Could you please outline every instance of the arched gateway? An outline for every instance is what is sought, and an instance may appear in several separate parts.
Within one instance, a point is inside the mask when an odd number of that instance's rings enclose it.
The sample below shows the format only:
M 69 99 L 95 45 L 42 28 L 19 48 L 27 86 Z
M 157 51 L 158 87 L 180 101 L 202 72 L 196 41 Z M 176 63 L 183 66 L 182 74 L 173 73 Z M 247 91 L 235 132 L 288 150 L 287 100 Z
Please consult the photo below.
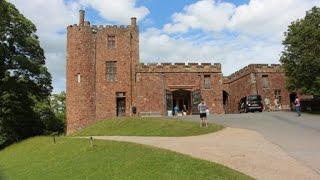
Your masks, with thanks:
M 178 89 L 180 90 L 175 90 L 171 91 L 167 90 L 166 93 L 166 110 L 169 111 L 174 111 L 174 107 L 178 106 L 177 107 L 179 108 L 179 112 L 183 112 L 187 115 L 196 114 L 198 114 L 198 111 L 197 106 L 200 102 L 201 97 L 200 90 L 193 90 L 195 91 L 190 90 Z

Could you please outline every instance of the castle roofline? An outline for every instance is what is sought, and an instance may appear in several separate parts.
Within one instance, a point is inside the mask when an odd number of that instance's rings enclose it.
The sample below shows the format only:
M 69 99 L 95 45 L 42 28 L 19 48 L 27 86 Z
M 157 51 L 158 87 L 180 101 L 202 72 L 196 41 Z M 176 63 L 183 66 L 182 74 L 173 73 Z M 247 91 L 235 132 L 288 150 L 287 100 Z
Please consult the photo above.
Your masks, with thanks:
M 146 64 L 144 63 L 140 63 L 137 67 L 137 72 L 145 72 L 145 73 L 149 72 L 160 73 L 179 72 L 181 73 L 186 72 L 193 73 L 191 72 L 197 73 L 195 72 L 210 73 L 221 73 L 221 64 L 219 63 L 213 63 L 215 64 L 207 63 L 150 63 Z
M 85 11 L 83 10 L 79 10 L 79 23 L 77 24 L 69 25 L 67 28 L 67 29 L 73 27 L 86 27 L 90 26 L 90 22 L 89 21 L 85 21 Z M 94 29 L 113 28 L 125 28 L 125 25 L 119 25 L 121 26 L 113 25 L 93 25 L 90 27 Z M 138 27 L 137 24 L 137 18 L 135 17 L 131 17 L 131 24 L 126 26 L 128 28 L 134 28 Z

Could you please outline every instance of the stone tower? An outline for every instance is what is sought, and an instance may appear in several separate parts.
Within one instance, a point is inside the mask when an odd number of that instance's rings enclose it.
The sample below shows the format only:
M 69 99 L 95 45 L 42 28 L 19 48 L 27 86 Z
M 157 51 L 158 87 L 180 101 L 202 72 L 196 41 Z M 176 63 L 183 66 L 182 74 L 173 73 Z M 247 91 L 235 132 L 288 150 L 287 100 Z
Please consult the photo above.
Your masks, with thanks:
M 67 133 L 69 134 L 99 119 L 116 116 L 126 116 L 131 115 L 131 110 L 133 106 L 134 100 L 133 96 L 135 84 L 135 68 L 139 61 L 139 31 L 136 22 L 136 18 L 131 18 L 131 25 L 127 26 L 98 26 L 92 25 L 87 21 L 85 21 L 85 12 L 80 10 L 79 24 L 75 24 L 67 28 L 67 103 Z

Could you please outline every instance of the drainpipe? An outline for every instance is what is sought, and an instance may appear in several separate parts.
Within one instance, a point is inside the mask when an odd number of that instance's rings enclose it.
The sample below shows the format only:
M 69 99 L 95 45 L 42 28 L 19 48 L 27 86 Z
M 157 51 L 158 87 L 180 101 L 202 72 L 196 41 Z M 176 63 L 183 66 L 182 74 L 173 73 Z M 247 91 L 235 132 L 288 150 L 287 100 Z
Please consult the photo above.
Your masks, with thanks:
M 162 71 L 161 75 L 162 79 L 162 83 L 163 95 L 163 116 L 166 116 L 166 109 L 167 111 L 166 104 L 166 96 L 165 87 L 165 83 L 164 79 L 165 81 L 164 77 L 165 79 L 165 75 Z
M 133 66 L 132 68 L 132 66 L 133 62 L 132 64 L 133 59 L 132 54 L 132 41 L 133 37 L 131 32 L 130 35 L 130 107 L 129 105 L 130 116 L 132 116 L 132 108 L 133 96 L 132 98 L 133 94 L 133 86 L 132 71 Z
M 255 79 L 255 83 L 256 95 L 258 95 L 258 89 L 257 80 L 258 82 L 257 77 L 257 73 L 255 71 L 254 75 Z

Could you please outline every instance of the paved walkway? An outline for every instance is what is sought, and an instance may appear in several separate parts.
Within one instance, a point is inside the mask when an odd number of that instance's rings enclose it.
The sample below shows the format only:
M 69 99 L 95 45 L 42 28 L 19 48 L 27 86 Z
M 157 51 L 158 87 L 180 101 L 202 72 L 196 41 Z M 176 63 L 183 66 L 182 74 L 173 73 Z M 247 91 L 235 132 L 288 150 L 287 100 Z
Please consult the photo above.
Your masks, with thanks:
M 315 172 L 291 157 L 276 145 L 268 141 L 262 136 L 255 131 L 228 127 L 218 132 L 199 136 L 181 137 L 148 137 L 126 136 L 93 136 L 94 139 L 113 140 L 139 143 L 167 149 L 192 156 L 197 158 L 219 163 L 244 173 L 256 179 L 295 179 L 299 180 L 314 179 L 320 179 L 320 175 Z

